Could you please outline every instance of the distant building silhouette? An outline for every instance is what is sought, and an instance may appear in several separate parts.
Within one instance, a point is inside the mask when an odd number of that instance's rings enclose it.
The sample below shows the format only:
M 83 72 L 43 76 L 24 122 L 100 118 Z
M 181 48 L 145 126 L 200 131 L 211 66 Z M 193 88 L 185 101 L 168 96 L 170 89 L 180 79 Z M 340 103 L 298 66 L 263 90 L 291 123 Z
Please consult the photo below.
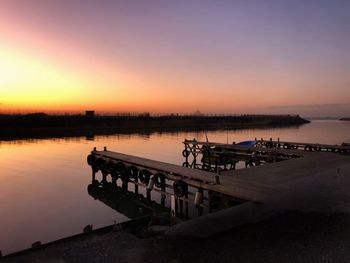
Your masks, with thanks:
M 95 111 L 93 110 L 89 110 L 85 111 L 85 116 L 90 117 L 94 117 L 95 115 Z
M 194 116 L 204 116 L 203 112 L 202 114 L 201 111 L 198 110 L 194 112 L 193 115 Z

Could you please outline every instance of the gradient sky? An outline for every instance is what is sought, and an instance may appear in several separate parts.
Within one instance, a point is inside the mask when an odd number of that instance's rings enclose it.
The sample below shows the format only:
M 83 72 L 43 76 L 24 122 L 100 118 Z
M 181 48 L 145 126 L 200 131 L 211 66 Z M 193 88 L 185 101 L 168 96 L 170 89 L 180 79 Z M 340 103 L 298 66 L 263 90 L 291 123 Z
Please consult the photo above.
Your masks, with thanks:
M 295 113 L 311 116 L 338 116 L 350 115 L 350 1 L 335 0 L 302 1 L 298 0 L 254 1 L 245 0 L 189 1 L 108 1 L 86 0 L 0 0 L 0 112 L 13 111 L 79 111 L 92 108 L 98 111 L 173 112 L 193 112 L 197 110 L 207 113 Z

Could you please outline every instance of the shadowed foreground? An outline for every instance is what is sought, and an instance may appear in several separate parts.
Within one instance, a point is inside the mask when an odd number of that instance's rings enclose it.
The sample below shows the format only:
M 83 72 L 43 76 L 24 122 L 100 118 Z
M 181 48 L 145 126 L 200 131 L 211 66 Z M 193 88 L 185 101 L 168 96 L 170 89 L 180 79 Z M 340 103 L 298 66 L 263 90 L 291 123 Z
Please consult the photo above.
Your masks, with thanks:
M 16 257 L 6 259 L 2 262 L 234 262 L 350 262 L 350 215 L 343 213 L 318 213 L 314 212 L 308 213 L 293 211 L 288 211 L 257 223 L 246 224 L 226 232 L 205 238 L 197 238 L 185 236 L 177 236 L 159 235 L 147 238 L 140 238 L 125 232 L 112 232 L 102 235 L 87 235 L 74 240 Z
M 290 211 L 267 220 L 257 223 L 244 225 L 240 227 L 235 228 L 228 232 L 203 239 L 195 238 L 171 237 L 163 240 L 155 239 L 151 241 L 152 249 L 148 249 L 145 258 L 150 262 L 167 262 L 174 259 L 178 262 L 350 262 L 350 224 L 349 222 L 350 216 L 346 214 L 333 214 L 307 213 Z

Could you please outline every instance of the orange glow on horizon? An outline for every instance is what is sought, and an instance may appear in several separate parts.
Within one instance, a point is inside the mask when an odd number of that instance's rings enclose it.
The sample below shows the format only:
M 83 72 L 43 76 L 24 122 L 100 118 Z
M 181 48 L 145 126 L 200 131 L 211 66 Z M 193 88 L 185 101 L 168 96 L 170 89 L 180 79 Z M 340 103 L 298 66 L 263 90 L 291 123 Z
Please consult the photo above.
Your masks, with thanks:
M 93 109 L 100 112 L 142 112 L 167 113 L 171 112 L 190 113 L 197 110 L 210 113 L 243 113 L 249 111 L 257 111 L 269 102 L 262 96 L 256 97 L 256 81 L 244 76 L 217 76 L 210 80 L 199 72 L 195 74 L 184 74 L 175 67 L 173 73 L 165 69 L 154 70 L 142 69 L 135 69 L 121 70 L 121 66 L 115 65 L 115 63 L 107 63 L 80 47 L 76 47 L 57 41 L 53 41 L 54 36 L 44 37 L 34 30 L 28 32 L 15 23 L 5 30 L 12 42 L 0 45 L 0 112 L 34 112 L 38 111 L 51 113 L 82 112 L 87 109 Z M 26 44 L 18 45 L 25 40 L 27 40 Z
M 1 108 L 2 112 L 31 112 L 35 111 L 54 112 L 80 112 L 90 108 L 103 112 L 142 112 L 146 111 L 155 112 L 175 112 L 184 113 L 203 109 L 214 112 L 221 106 L 213 103 L 211 91 L 213 87 L 203 84 L 202 94 L 198 94 L 198 90 L 188 86 L 196 81 L 191 79 L 185 80 L 176 79 L 166 86 L 167 80 L 150 81 L 146 76 L 139 75 L 134 78 L 125 74 L 118 82 L 120 88 L 114 86 L 113 71 L 103 74 L 104 78 L 92 76 L 84 76 L 79 72 L 71 72 L 61 68 L 47 59 L 39 57 L 34 57 L 24 52 L 5 45 L 0 45 L 0 68 Z M 250 94 L 247 88 L 247 92 L 237 91 L 227 94 L 237 99 L 234 106 L 238 108 L 244 108 L 244 97 Z M 200 95 L 198 101 L 192 101 L 188 98 Z

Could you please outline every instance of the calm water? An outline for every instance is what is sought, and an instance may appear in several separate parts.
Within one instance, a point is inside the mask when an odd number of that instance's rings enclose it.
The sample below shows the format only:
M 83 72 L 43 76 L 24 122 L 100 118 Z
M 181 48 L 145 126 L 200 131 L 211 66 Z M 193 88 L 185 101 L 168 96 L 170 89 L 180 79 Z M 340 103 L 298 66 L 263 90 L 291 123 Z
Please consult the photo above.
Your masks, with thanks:
M 87 140 L 83 137 L 78 138 L 38 140 L 25 140 L 9 142 L 0 142 L 0 213 L 1 217 L 0 232 L 0 250 L 5 254 L 29 247 L 34 242 L 38 240 L 46 242 L 82 232 L 83 227 L 88 224 L 93 224 L 95 228 L 111 224 L 115 221 L 120 223 L 129 219 L 87 194 L 87 186 L 91 180 L 91 172 L 86 162 L 86 156 L 93 147 L 100 149 L 106 146 L 111 150 L 182 165 L 183 159 L 181 155 L 183 147 L 182 142 L 185 138 L 192 139 L 205 140 L 205 132 L 192 132 L 190 133 L 153 134 L 149 136 L 131 135 L 99 136 L 92 140 Z M 213 131 L 206 133 L 210 141 L 227 142 L 247 140 L 264 137 L 292 141 L 337 144 L 344 142 L 350 142 L 350 122 L 328 121 L 315 121 L 297 128 L 259 129 L 250 129 L 234 131 Z

